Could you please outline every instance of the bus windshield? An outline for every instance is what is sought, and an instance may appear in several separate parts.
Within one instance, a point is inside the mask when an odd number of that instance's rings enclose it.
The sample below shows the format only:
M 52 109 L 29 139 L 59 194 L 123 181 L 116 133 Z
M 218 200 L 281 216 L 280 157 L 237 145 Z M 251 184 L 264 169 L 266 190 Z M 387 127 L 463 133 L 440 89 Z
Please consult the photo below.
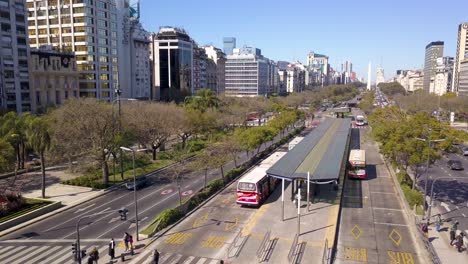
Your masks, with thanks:
M 239 182 L 238 186 L 238 190 L 241 191 L 255 191 L 256 189 L 256 188 L 254 183 L 243 182 Z

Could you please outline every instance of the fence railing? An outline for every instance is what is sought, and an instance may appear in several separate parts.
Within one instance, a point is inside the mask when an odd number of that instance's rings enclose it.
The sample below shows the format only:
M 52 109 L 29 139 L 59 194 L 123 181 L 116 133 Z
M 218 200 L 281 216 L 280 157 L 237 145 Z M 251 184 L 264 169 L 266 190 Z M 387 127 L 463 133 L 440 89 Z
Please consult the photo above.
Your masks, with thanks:
M 231 244 L 229 245 L 228 250 L 228 258 L 230 254 L 232 249 L 235 247 L 241 235 L 241 231 L 238 232 L 238 233 Z
M 435 249 L 429 239 L 426 235 L 422 230 L 422 226 L 421 221 L 418 216 L 414 216 L 416 217 L 414 218 L 416 227 L 417 227 L 418 233 L 423 242 L 425 247 L 431 256 L 432 260 L 434 264 L 442 264 L 442 263 Z
M 289 263 L 293 263 L 295 259 L 296 254 L 295 254 L 298 242 L 298 235 L 296 234 L 290 249 L 288 255 L 288 259 Z
M 264 257 L 265 249 L 265 248 L 270 240 L 271 231 L 269 229 L 264 236 L 264 237 L 257 251 L 256 255 L 259 262 L 262 262 Z
M 325 242 L 324 249 L 322 257 L 322 264 L 329 264 L 330 262 L 330 251 L 328 247 L 328 239 L 326 239 Z

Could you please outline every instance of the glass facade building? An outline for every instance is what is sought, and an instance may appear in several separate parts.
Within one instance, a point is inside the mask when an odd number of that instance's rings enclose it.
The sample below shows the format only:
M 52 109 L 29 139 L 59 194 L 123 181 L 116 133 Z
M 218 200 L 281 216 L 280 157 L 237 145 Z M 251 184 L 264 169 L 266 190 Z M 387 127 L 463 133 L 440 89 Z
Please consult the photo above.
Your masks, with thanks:
M 223 38 L 223 50 L 226 55 L 232 55 L 233 53 L 234 48 L 236 48 L 236 39 L 233 37 L 227 37 Z

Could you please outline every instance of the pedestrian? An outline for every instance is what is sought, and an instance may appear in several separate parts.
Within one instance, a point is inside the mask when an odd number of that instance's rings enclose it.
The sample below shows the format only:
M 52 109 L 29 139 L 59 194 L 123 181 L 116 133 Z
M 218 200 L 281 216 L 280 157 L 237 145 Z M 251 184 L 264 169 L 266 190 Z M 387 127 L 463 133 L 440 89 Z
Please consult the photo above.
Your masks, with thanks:
M 115 242 L 113 238 L 111 238 L 111 240 L 109 244 L 109 251 L 108 253 L 111 258 L 111 260 L 115 258 Z
M 457 237 L 456 245 L 458 252 L 462 252 L 463 250 L 463 241 L 464 233 L 460 233 Z
M 152 264 L 158 264 L 159 262 L 159 258 L 160 254 L 156 248 L 153 252 L 152 260 Z
M 129 237 L 130 235 L 126 232 L 125 231 L 123 239 L 125 247 L 125 252 L 129 251 L 128 250 Z
M 130 235 L 128 235 L 128 240 L 130 247 L 131 250 L 133 250 L 133 237 Z
M 92 257 L 93 260 L 95 264 L 98 264 L 99 254 L 99 253 L 96 247 L 94 247 L 90 254 L 90 258 Z
M 454 240 L 455 242 L 456 236 L 456 232 L 458 228 L 458 223 L 459 225 L 458 221 L 455 221 L 450 230 L 450 245 L 453 245 Z
M 442 219 L 440 214 L 437 214 L 436 217 L 436 221 L 435 219 L 436 224 L 436 228 L 437 232 L 440 232 L 440 228 L 442 224 Z
M 424 223 L 421 228 L 422 231 L 427 238 L 428 236 L 428 225 L 429 225 L 428 223 Z

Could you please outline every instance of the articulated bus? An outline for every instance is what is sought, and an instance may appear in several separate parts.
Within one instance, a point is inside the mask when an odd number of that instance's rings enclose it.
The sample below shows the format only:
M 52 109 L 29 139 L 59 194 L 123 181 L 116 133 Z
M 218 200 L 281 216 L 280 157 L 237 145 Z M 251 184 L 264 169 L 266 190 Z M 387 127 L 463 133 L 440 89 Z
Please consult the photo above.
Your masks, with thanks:
M 354 178 L 366 179 L 366 155 L 365 150 L 359 149 L 353 149 L 350 151 L 349 160 L 349 164 L 350 166 L 348 170 L 348 176 Z
M 264 160 L 239 179 L 237 186 L 237 198 L 236 202 L 239 204 L 253 206 L 260 206 L 268 197 L 274 190 L 278 182 L 278 180 L 272 177 L 267 177 L 266 171 L 276 163 L 280 159 L 288 152 L 277 151 Z

